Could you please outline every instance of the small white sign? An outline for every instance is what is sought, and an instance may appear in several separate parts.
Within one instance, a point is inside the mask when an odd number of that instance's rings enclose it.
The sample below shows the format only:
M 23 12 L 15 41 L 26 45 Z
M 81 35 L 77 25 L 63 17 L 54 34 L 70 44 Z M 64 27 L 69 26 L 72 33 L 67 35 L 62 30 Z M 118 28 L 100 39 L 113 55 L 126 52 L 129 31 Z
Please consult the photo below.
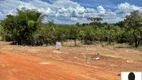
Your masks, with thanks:
M 121 80 L 142 80 L 142 72 L 122 72 L 121 75 Z
M 60 49 L 62 45 L 61 42 L 57 41 L 56 44 L 56 49 Z

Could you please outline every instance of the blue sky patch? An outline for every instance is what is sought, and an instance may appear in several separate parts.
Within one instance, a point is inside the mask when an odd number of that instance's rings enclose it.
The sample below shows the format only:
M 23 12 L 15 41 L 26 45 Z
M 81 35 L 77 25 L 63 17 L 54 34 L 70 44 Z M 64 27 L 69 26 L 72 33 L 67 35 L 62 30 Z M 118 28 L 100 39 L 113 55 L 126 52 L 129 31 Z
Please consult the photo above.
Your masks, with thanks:
M 138 0 L 0 0 L 0 20 L 2 20 L 9 14 L 16 15 L 16 9 L 20 9 L 23 7 L 27 8 L 28 9 L 35 9 L 44 14 L 48 15 L 48 16 L 45 20 L 44 18 L 44 22 L 53 21 L 58 24 L 65 24 L 63 23 L 70 24 L 74 24 L 79 22 L 80 23 L 85 23 L 89 22 L 87 19 L 87 18 L 92 17 L 101 17 L 103 18 L 103 22 L 108 22 L 113 23 L 124 20 L 125 16 L 131 14 L 129 13 L 135 10 L 139 10 L 141 14 L 142 12 L 142 1 Z

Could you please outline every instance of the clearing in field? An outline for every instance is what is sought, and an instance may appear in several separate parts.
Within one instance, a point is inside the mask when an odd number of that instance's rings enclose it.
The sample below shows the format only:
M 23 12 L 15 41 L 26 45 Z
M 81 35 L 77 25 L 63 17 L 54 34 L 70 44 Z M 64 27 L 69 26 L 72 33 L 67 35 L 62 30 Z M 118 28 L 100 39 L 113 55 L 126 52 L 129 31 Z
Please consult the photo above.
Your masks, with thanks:
M 84 46 L 76 47 L 70 47 L 64 46 L 61 50 L 57 50 L 54 46 L 43 47 L 39 47 L 19 46 L 9 45 L 9 43 L 5 42 L 0 42 L 0 80 L 120 80 L 120 73 L 123 71 L 142 71 L 142 52 L 137 50 L 126 48 L 117 48 L 113 46 L 107 46 L 103 47 L 99 45 Z M 98 48 L 100 49 L 100 59 L 96 60 Z

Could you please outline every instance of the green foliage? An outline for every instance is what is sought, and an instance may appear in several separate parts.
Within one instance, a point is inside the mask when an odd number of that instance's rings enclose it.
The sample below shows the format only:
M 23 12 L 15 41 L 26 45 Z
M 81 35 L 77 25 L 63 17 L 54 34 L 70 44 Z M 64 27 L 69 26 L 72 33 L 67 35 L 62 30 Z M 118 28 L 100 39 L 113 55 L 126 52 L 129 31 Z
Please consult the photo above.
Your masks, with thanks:
M 104 20 L 102 18 L 98 17 L 92 17 L 87 19 L 90 20 L 94 22 L 98 22 Z
M 74 26 L 70 27 L 69 35 L 70 39 L 73 39 L 76 47 L 77 44 L 76 40 L 77 40 L 79 36 L 78 32 L 79 34 L 80 32 L 80 30 L 78 26 Z
M 34 36 L 34 44 L 37 45 L 41 45 L 46 44 L 47 45 L 51 45 L 55 43 L 55 38 L 56 40 L 55 33 L 56 33 L 55 30 L 56 25 L 52 22 L 47 23 L 49 24 L 45 24 L 41 25 L 40 29 L 38 30 L 37 31 L 35 35 Z
M 124 43 L 128 42 L 128 33 L 126 33 L 125 29 L 121 28 L 118 27 L 115 32 L 115 36 L 113 37 L 115 37 L 115 41 L 119 43 Z
M 91 26 L 86 26 L 82 27 L 78 27 L 80 28 L 80 31 L 78 31 L 79 33 L 79 35 L 78 35 L 80 39 L 84 40 L 84 43 L 88 45 L 93 43 L 94 39 L 95 41 L 95 36 L 93 27 Z
M 90 23 L 85 23 L 81 24 L 77 23 L 76 25 L 55 25 L 53 21 L 46 23 L 43 24 L 42 21 L 45 16 L 46 18 L 46 15 L 43 15 L 39 12 L 35 10 L 27 10 L 24 8 L 21 10 L 17 10 L 17 15 L 6 15 L 8 16 L 4 19 L 6 20 L 1 21 L 0 26 L 0 36 L 1 36 L 3 40 L 10 41 L 14 41 L 12 42 L 17 44 L 36 45 L 51 45 L 55 44 L 56 41 L 61 41 L 74 40 L 75 47 L 77 44 L 77 40 L 79 40 L 83 43 L 89 45 L 94 43 L 94 41 L 105 41 L 109 43 L 107 44 L 111 44 L 113 42 L 124 43 L 128 43 L 137 47 L 141 44 L 142 38 L 142 16 L 138 13 L 140 12 L 136 11 L 132 12 L 128 17 L 127 15 L 125 20 L 114 24 L 109 23 L 105 23 L 99 22 L 103 19 L 101 18 L 89 18 L 87 19 L 93 21 Z
M 133 36 L 129 37 L 130 39 L 130 40 L 129 44 L 132 45 L 134 44 L 135 47 L 138 47 L 140 44 L 142 40 L 142 29 L 141 31 L 142 25 L 142 17 L 139 13 L 139 11 L 135 11 L 131 12 L 132 13 L 128 16 L 126 16 L 125 23 L 127 31 L 131 31 L 131 35 Z
M 16 16 L 12 15 L 7 15 L 6 19 L 2 21 L 3 30 L 4 30 L 5 39 L 7 40 L 7 38 L 13 41 L 14 45 L 15 43 L 18 44 L 16 43 L 20 44 L 24 44 L 29 45 L 33 44 L 33 36 L 35 32 L 38 28 L 40 23 L 41 23 L 42 14 L 35 10 L 27 10 L 24 8 L 21 10 L 17 10 L 17 14 Z

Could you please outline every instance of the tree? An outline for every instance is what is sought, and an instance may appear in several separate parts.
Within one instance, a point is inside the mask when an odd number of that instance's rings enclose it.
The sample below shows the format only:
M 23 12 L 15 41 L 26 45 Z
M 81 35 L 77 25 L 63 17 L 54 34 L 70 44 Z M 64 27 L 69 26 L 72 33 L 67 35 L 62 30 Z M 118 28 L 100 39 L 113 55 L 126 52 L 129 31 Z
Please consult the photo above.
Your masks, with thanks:
M 124 21 L 120 21 L 120 22 L 115 23 L 115 26 L 118 26 L 122 28 L 124 27 Z
M 103 20 L 101 17 L 92 17 L 90 18 L 86 18 L 91 21 L 93 22 L 89 23 L 89 25 L 92 25 L 98 27 L 102 27 L 104 25 L 100 22 Z
M 84 40 L 85 44 L 89 45 L 93 43 L 95 36 L 94 31 L 92 26 L 85 26 L 84 28 L 84 32 L 85 36 L 84 34 Z
M 56 24 L 55 26 L 54 22 L 49 22 L 45 24 L 42 24 L 40 29 L 37 31 L 35 37 L 34 35 L 34 40 L 36 45 L 44 45 L 42 44 L 50 45 L 55 43 L 56 36 L 55 35 L 55 30 Z
M 70 38 L 74 40 L 75 46 L 77 46 L 77 39 L 79 35 L 78 34 L 80 31 L 78 26 L 72 26 L 70 29 Z
M 87 19 L 90 20 L 94 22 L 99 22 L 103 20 L 102 18 L 98 17 L 92 17 Z
M 128 16 L 126 16 L 125 23 L 127 31 L 132 31 L 131 35 L 133 36 L 128 38 L 130 38 L 130 44 L 131 46 L 134 42 L 134 46 L 137 47 L 140 45 L 142 38 L 142 29 L 141 31 L 142 25 L 142 17 L 139 13 L 139 11 L 135 11 L 131 12 L 132 13 Z
M 69 38 L 70 36 L 69 37 L 70 30 L 70 26 L 57 26 L 56 29 L 56 40 L 59 41 L 66 41 L 66 40 L 71 38 Z
M 24 44 L 29 45 L 33 44 L 33 35 L 35 34 L 36 30 L 38 30 L 40 24 L 42 20 L 45 16 L 46 15 L 43 15 L 39 12 L 35 10 L 30 10 L 23 8 L 21 10 L 17 9 L 17 15 L 13 16 L 15 15 L 7 15 L 6 19 L 2 21 L 2 25 L 5 32 L 6 33 L 11 36 L 11 38 L 14 44 L 16 43 L 17 45 L 17 43 L 21 45 Z

